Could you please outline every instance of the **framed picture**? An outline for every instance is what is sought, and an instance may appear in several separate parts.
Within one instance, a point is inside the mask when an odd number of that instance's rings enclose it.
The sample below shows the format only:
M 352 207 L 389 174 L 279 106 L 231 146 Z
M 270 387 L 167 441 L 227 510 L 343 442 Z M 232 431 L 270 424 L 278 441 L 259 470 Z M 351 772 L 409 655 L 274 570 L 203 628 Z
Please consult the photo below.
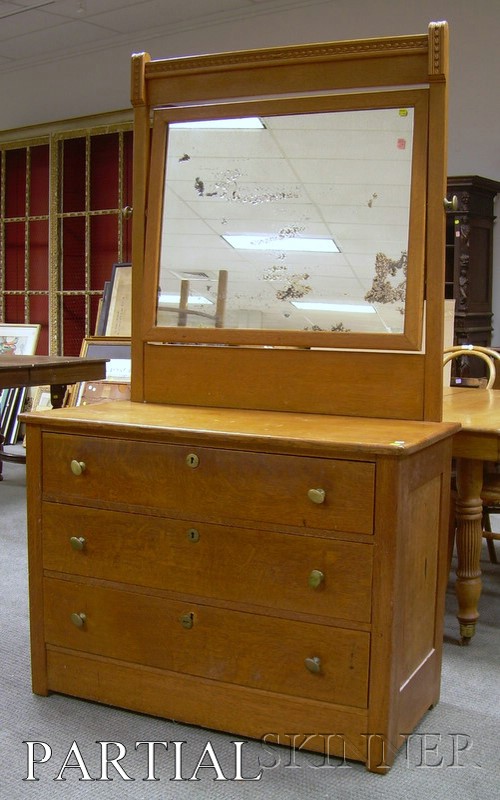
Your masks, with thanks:
M 111 386 L 114 382 L 121 387 L 130 383 L 131 375 L 131 339 L 126 337 L 88 337 L 83 340 L 80 355 L 85 358 L 109 358 L 106 368 L 106 375 L 105 382 L 91 381 L 92 389 L 84 382 L 74 385 L 68 405 L 74 406 L 105 399 L 129 399 L 129 391 L 125 389 L 112 390 Z M 105 383 L 106 387 L 99 387 L 99 383 Z
M 107 402 L 119 400 L 130 400 L 130 382 L 111 381 L 103 380 L 101 381 L 89 381 L 80 383 L 80 390 L 76 399 L 75 405 L 88 405 L 101 402 Z
M 24 409 L 27 391 L 26 387 L 21 388 L 3 389 L 1 393 L 0 404 L 1 408 L 0 427 L 4 445 L 11 445 L 16 444 L 19 432 L 20 424 L 18 416 Z
M 121 337 L 131 337 L 131 309 L 132 287 L 132 267 L 130 262 L 114 263 L 111 279 L 104 292 L 99 324 L 99 329 L 104 336 Z
M 34 387 L 31 403 L 31 411 L 43 411 L 52 409 L 51 395 L 50 386 L 48 385 L 42 386 Z
M 35 354 L 41 327 L 41 324 L 20 324 L 0 323 L 0 356 L 7 355 L 33 355 Z
M 95 336 L 103 336 L 105 333 L 106 322 L 109 311 L 109 307 L 111 287 L 111 281 L 106 281 L 104 284 L 102 297 L 99 300 L 95 330 Z
M 81 349 L 80 356 L 86 358 L 108 358 L 109 360 L 106 366 L 106 380 L 118 380 L 123 382 L 130 381 L 131 373 L 131 342 L 130 338 L 124 337 L 112 337 L 105 336 L 101 337 L 88 337 L 83 340 Z
M 52 409 L 50 385 L 44 385 L 42 386 L 32 387 L 28 390 L 28 394 L 26 402 L 26 410 L 35 411 L 47 411 Z M 26 440 L 24 435 L 22 444 L 26 448 Z M 24 426 L 21 426 L 21 430 L 24 430 Z

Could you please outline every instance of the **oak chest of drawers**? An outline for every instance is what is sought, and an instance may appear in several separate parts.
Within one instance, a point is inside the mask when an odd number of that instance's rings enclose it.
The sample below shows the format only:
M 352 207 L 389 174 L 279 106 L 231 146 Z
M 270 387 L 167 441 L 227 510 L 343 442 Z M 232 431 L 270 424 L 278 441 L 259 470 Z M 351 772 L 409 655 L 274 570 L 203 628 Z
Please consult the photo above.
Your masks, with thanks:
M 308 748 L 324 751 L 327 736 L 331 754 L 364 761 L 371 770 L 386 771 L 402 741 L 439 696 L 451 427 L 442 424 L 357 419 L 288 413 L 156 406 L 121 402 L 26 416 L 28 436 L 29 547 L 33 686 L 36 693 L 60 692 L 246 736 L 290 743 L 290 736 L 303 736 Z

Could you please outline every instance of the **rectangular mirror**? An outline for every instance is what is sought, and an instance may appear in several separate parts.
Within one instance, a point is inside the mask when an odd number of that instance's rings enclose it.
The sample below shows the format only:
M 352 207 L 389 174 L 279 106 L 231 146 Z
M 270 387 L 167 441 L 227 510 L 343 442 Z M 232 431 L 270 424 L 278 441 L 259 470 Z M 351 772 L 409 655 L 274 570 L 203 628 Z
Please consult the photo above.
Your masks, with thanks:
M 151 173 L 146 246 L 148 297 L 154 298 L 150 311 L 152 341 L 332 348 L 420 349 L 421 344 L 424 271 L 427 112 L 427 95 L 423 90 L 370 92 L 155 109 L 153 125 L 152 163 L 164 166 Z

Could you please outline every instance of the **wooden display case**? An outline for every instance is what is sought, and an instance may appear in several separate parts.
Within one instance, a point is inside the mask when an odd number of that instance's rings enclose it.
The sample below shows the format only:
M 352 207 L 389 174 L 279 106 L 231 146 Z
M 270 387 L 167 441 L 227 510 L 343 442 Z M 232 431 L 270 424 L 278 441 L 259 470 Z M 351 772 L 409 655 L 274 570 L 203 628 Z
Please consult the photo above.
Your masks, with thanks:
M 495 219 L 495 198 L 500 189 L 500 183 L 480 176 L 450 176 L 447 182 L 448 197 L 456 196 L 457 208 L 448 210 L 446 224 L 446 298 L 455 299 L 455 344 L 470 344 L 490 347 L 493 327 L 492 292 L 493 229 Z M 479 376 L 484 374 L 481 363 L 476 359 L 469 359 L 464 355 L 459 366 L 459 375 L 464 376 Z

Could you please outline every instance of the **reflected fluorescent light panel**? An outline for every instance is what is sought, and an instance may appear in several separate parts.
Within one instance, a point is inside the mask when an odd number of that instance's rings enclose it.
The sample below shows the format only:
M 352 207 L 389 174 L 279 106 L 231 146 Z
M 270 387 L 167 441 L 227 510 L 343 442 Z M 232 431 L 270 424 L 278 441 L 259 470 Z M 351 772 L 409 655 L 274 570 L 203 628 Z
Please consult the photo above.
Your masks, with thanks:
M 180 295 L 172 294 L 159 294 L 159 304 L 172 304 L 178 306 L 180 302 Z M 203 296 L 196 296 L 194 295 L 189 297 L 188 301 L 188 305 L 213 305 L 213 302 L 207 298 Z
M 268 251 L 270 250 L 281 251 L 304 252 L 338 253 L 340 250 L 332 238 L 315 238 L 301 237 L 277 238 L 264 235 L 242 235 L 223 235 L 222 238 L 235 249 Z
M 291 301 L 292 305 L 301 310 L 316 311 L 328 311 L 348 313 L 363 313 L 367 314 L 376 313 L 374 308 L 370 305 L 345 304 L 339 303 L 304 301 Z
M 169 128 L 180 129 L 243 129 L 247 130 L 256 129 L 264 129 L 265 126 L 260 118 L 256 117 L 248 118 L 223 119 L 209 120 L 205 120 L 189 121 L 170 124 Z

